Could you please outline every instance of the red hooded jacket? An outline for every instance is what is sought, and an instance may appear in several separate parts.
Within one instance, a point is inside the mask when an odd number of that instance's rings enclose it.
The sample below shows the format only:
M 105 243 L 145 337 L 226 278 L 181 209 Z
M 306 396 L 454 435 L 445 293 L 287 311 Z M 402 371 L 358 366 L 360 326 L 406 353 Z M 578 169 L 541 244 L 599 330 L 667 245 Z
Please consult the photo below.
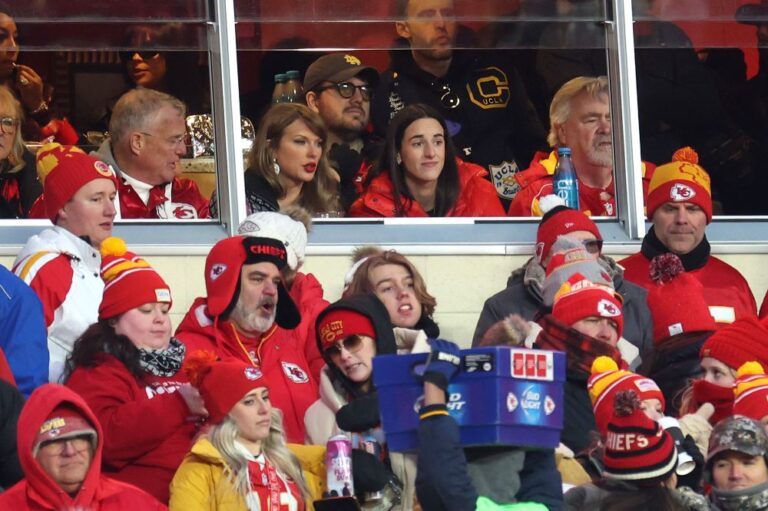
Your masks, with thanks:
M 321 284 L 312 273 L 305 274 L 298 271 L 290 287 L 289 294 L 299 310 L 302 318 L 298 327 L 292 331 L 294 335 L 303 346 L 304 353 L 311 373 L 316 382 L 320 382 L 320 373 L 326 363 L 318 349 L 316 340 L 315 327 L 316 318 L 330 303 L 324 299 L 324 291 Z
M 116 481 L 101 474 L 102 441 L 103 433 L 100 425 L 95 416 L 81 397 L 71 390 L 63 386 L 55 384 L 45 384 L 33 392 L 22 411 L 18 423 L 18 449 L 20 459 L 26 478 L 6 491 L 0 494 L 0 509 L 19 511 L 29 510 L 33 511 L 81 509 L 90 511 L 145 510 L 163 510 L 168 509 L 147 493 L 131 485 Z M 78 409 L 95 428 L 98 434 L 99 441 L 83 484 L 78 493 L 73 498 L 58 486 L 32 455 L 33 447 L 40 428 L 52 411 L 63 403 L 68 403 Z
M 506 216 L 505 212 L 494 187 L 485 177 L 489 174 L 483 167 L 457 158 L 460 191 L 453 208 L 448 212 L 447 217 L 471 217 Z M 359 198 L 349 208 L 349 217 L 395 217 L 395 204 L 393 196 L 393 185 L 388 173 L 383 172 L 372 180 Z M 429 217 L 428 213 L 424 211 L 417 201 L 404 198 L 405 217 Z
M 274 406 L 282 411 L 285 433 L 288 442 L 302 444 L 305 439 L 304 416 L 306 411 L 319 397 L 318 383 L 313 375 L 305 353 L 304 342 L 306 338 L 297 338 L 295 331 L 283 329 L 275 324 L 258 339 L 249 338 L 238 332 L 230 321 L 211 318 L 207 312 L 207 298 L 197 298 L 176 331 L 176 337 L 186 345 L 188 353 L 197 350 L 213 351 L 222 359 L 235 358 L 260 367 L 270 390 L 270 400 Z

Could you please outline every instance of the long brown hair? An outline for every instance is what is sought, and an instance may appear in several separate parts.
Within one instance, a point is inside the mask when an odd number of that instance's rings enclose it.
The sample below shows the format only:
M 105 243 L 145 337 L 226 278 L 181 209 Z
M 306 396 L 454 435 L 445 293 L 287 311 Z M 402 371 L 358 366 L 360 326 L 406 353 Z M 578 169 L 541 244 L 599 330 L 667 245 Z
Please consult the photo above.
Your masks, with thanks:
M 261 120 L 254 145 L 249 156 L 249 166 L 268 183 L 278 198 L 284 197 L 286 192 L 273 168 L 273 154 L 284 134 L 286 128 L 296 120 L 302 120 L 309 129 L 323 141 L 322 155 L 319 160 L 316 174 L 312 180 L 302 186 L 298 203 L 302 207 L 314 214 L 341 210 L 338 193 L 338 186 L 326 157 L 327 149 L 327 131 L 319 115 L 304 105 L 300 104 L 287 103 L 275 105 L 269 109 Z
M 436 298 L 428 293 L 424 279 L 412 262 L 403 255 L 393 250 L 386 250 L 370 256 L 359 266 L 342 297 L 346 297 L 358 294 L 376 293 L 370 275 L 374 268 L 385 265 L 392 264 L 403 266 L 413 278 L 415 296 L 423 308 L 423 314 L 431 317 L 434 312 L 436 304 Z

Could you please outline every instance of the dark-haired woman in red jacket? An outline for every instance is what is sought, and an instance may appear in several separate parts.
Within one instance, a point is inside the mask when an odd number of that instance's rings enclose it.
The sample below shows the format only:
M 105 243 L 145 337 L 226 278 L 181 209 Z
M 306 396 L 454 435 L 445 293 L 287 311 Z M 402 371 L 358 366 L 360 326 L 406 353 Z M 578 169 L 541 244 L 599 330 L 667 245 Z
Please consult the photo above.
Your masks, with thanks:
M 367 177 L 364 192 L 350 207 L 349 217 L 387 217 L 506 216 L 492 183 L 485 179 L 487 171 L 480 166 L 457 159 L 445 121 L 439 113 L 427 105 L 415 104 L 406 107 L 393 118 L 388 128 L 383 155 L 379 163 Z

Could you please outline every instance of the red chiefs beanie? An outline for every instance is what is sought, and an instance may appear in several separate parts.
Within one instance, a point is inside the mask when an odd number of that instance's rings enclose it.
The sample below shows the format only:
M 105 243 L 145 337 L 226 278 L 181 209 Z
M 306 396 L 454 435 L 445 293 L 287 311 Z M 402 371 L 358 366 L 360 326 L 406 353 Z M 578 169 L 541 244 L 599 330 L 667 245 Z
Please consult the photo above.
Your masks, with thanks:
M 649 184 L 646 205 L 648 219 L 652 221 L 654 213 L 661 205 L 668 202 L 677 203 L 692 203 L 697 205 L 706 213 L 707 223 L 711 222 L 712 216 L 712 204 L 710 178 L 708 174 L 698 163 L 698 155 L 691 147 L 684 147 L 675 152 L 671 162 L 660 166 L 655 169 Z
M 228 415 L 232 408 L 252 390 L 261 387 L 267 387 L 267 383 L 260 369 L 236 359 L 218 360 L 215 354 L 209 351 L 198 350 L 189 354 L 184 361 L 183 369 L 191 384 L 199 390 L 209 414 L 209 420 L 214 424 L 218 424 Z
M 250 236 L 234 236 L 218 241 L 206 257 L 205 274 L 208 314 L 213 317 L 227 316 L 238 301 L 241 271 L 244 265 L 271 262 L 282 272 L 287 265 L 287 252 L 282 242 L 276 239 Z M 276 319 L 277 324 L 283 328 L 290 329 L 296 328 L 301 320 L 301 315 L 282 281 L 278 288 L 279 293 L 278 297 Z
M 757 318 L 745 317 L 734 322 L 718 330 L 705 341 L 700 350 L 700 358 L 711 357 L 723 363 L 727 366 L 735 370 L 748 361 L 757 361 L 764 367 L 768 367 L 768 329 Z
M 616 394 L 622 391 L 631 390 L 635 392 L 641 401 L 648 399 L 657 399 L 661 402 L 662 410 L 666 408 L 665 398 L 657 384 L 651 379 L 626 370 L 620 370 L 614 360 L 606 356 L 600 356 L 594 360 L 591 369 L 591 375 L 588 381 L 588 391 L 592 404 L 598 430 L 602 435 L 606 435 L 608 423 L 613 416 L 614 409 L 613 405 Z
M 647 302 L 653 319 L 653 340 L 655 345 L 675 335 L 688 332 L 716 331 L 717 327 L 703 296 L 703 287 L 698 279 L 685 271 L 682 262 L 676 254 L 667 253 L 655 257 L 651 262 L 649 269 L 650 277 L 654 285 L 649 288 Z
M 352 335 L 364 335 L 376 339 L 376 335 L 374 327 L 370 319 L 365 315 L 359 312 L 348 309 L 335 309 L 322 317 L 317 326 L 323 349 L 330 347 Z
M 605 440 L 604 469 L 603 475 L 607 478 L 628 481 L 645 485 L 656 484 L 668 478 L 675 471 L 677 464 L 677 453 L 672 436 L 656 422 L 649 418 L 640 408 L 641 402 L 637 394 L 632 389 L 615 394 L 613 406 L 613 415 L 609 421 Z
M 107 179 L 113 181 L 117 190 L 117 182 L 113 172 L 109 165 L 93 157 L 86 154 L 76 146 L 63 146 L 57 143 L 49 143 L 42 146 L 39 150 L 36 157 L 37 173 L 44 187 L 43 198 L 48 218 L 55 223 L 59 211 L 75 194 L 83 186 L 96 179 Z
M 124 241 L 116 237 L 110 237 L 103 241 L 100 249 L 102 257 L 101 276 L 105 283 L 102 300 L 99 309 L 99 319 L 113 318 L 130 310 L 148 303 L 165 303 L 172 304 L 170 288 L 158 273 L 144 260 L 135 254 L 128 251 Z
M 537 231 L 536 256 L 537 261 L 541 264 L 549 257 L 552 247 L 559 236 L 578 231 L 587 231 L 593 234 L 599 240 L 603 239 L 597 226 L 590 218 L 580 211 L 563 206 L 557 206 L 545 213 L 542 218 Z
M 576 273 L 569 278 L 560 288 L 555 296 L 552 314 L 556 319 L 567 325 L 571 325 L 588 317 L 601 317 L 611 319 L 617 323 L 618 337 L 622 335 L 624 322 L 622 308 L 622 299 L 612 288 L 596 284 L 587 279 L 583 275 Z
M 733 414 L 745 416 L 755 420 L 760 421 L 766 416 L 768 416 L 768 375 L 766 375 L 762 365 L 754 361 L 750 361 L 739 367 L 737 374 L 737 379 L 734 386 L 734 393 Z

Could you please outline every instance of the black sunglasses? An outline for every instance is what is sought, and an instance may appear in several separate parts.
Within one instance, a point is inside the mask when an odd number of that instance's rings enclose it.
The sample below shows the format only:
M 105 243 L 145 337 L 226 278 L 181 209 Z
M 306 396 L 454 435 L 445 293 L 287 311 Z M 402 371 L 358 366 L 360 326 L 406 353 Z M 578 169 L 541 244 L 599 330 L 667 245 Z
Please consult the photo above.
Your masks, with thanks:
M 603 246 L 603 240 L 594 239 L 596 240 L 582 240 L 582 244 L 588 253 L 595 254 L 600 254 L 602 250 Z
M 341 97 L 347 99 L 352 98 L 354 95 L 356 90 L 359 89 L 363 100 L 366 101 L 370 101 L 372 94 L 372 89 L 370 85 L 356 85 L 350 82 L 341 82 L 339 83 L 333 84 L 318 88 L 317 91 L 319 93 L 325 90 L 332 89 L 332 88 L 336 89 Z
M 341 341 L 338 342 L 324 350 L 325 355 L 330 358 L 335 358 L 341 356 L 341 347 L 338 345 L 341 344 L 345 350 L 351 353 L 354 353 L 360 350 L 362 346 L 362 337 L 358 335 L 350 335 L 350 336 Z
M 450 84 L 442 81 L 432 82 L 431 87 L 434 93 L 439 96 L 441 104 L 445 109 L 456 109 L 460 104 L 461 100 L 457 93 L 452 91 Z
M 138 55 L 143 60 L 150 60 L 159 56 L 161 52 L 155 51 L 124 51 L 120 52 L 120 56 L 121 60 L 126 61 L 132 60 L 134 55 Z

